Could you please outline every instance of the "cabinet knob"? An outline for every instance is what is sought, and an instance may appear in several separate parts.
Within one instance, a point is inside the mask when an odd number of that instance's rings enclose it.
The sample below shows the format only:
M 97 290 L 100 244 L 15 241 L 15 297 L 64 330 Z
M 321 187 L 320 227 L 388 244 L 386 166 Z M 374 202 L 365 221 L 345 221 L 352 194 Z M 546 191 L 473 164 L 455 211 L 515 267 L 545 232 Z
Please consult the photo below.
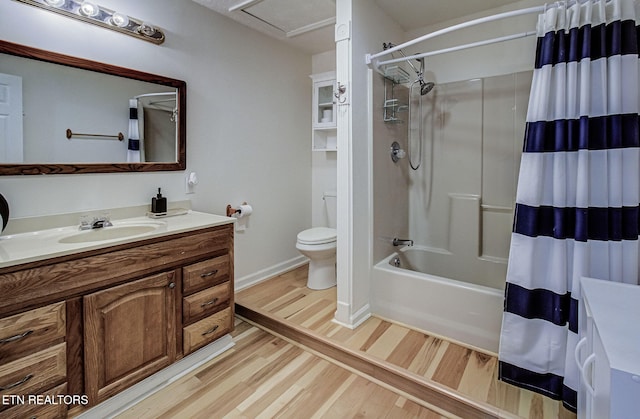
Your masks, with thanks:
M 170 282 L 168 285 L 168 286 L 170 289 L 174 289 L 175 288 L 175 284 L 174 282 Z

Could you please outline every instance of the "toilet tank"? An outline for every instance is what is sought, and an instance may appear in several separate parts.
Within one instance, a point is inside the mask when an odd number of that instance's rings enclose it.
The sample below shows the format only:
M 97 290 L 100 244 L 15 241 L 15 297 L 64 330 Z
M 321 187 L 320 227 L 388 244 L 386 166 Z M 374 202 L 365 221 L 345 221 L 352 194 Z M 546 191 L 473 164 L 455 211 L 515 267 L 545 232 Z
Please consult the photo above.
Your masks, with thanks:
M 323 215 L 326 223 L 325 226 L 332 228 L 337 228 L 337 191 L 325 191 L 323 194 L 323 198 L 322 202 L 323 206 Z

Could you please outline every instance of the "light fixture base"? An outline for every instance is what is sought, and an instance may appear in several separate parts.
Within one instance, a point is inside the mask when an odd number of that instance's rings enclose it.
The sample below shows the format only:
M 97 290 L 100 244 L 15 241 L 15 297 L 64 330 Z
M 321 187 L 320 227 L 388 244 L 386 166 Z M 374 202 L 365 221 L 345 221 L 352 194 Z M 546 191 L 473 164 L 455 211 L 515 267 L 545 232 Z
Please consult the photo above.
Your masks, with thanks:
M 124 14 L 103 7 L 97 4 L 87 2 L 80 0 L 14 0 L 22 3 L 37 7 L 69 17 L 129 35 L 143 40 L 157 44 L 162 44 L 165 39 L 164 33 L 156 26 Z

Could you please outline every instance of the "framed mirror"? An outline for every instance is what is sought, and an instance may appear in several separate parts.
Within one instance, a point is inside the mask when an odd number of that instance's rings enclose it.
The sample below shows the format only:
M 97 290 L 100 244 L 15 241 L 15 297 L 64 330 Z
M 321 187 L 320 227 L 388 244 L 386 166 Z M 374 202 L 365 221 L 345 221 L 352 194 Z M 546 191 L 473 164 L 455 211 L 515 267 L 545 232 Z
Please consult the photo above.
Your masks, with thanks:
M 179 80 L 29 47 L 0 40 L 0 175 L 65 174 L 164 171 L 184 170 L 186 166 L 186 82 Z

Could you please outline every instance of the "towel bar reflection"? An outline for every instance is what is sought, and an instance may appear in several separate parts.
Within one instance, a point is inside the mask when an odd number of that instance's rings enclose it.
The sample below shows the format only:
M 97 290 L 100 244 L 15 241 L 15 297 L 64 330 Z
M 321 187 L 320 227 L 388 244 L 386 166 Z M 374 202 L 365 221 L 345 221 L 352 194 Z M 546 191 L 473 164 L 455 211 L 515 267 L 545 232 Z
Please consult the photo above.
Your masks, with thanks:
M 70 139 L 75 136 L 78 137 L 93 137 L 114 139 L 118 139 L 119 141 L 123 141 L 124 137 L 123 133 L 120 132 L 116 135 L 105 135 L 97 134 L 75 133 L 70 130 L 72 129 L 67 129 L 66 132 L 66 139 Z

